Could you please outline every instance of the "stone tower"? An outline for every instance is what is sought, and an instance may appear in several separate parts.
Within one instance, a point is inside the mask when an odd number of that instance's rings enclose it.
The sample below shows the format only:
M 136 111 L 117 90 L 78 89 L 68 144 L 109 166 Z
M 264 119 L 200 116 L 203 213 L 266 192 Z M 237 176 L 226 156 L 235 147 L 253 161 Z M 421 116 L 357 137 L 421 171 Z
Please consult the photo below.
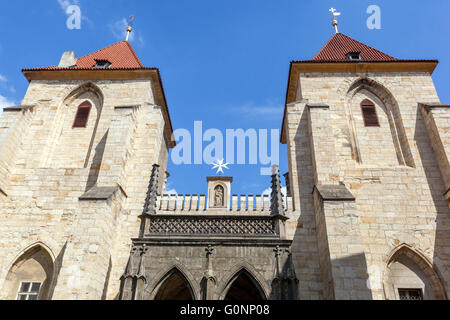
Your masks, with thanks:
M 171 122 L 158 69 L 143 67 L 129 42 L 123 41 L 78 59 L 73 52 L 66 52 L 57 66 L 22 70 L 30 85 L 21 105 L 5 109 L 0 121 L 0 276 L 1 298 L 16 299 L 21 283 L 41 283 L 38 299 L 115 299 L 119 290 L 119 280 L 127 261 L 132 237 L 138 236 L 139 219 L 145 200 L 148 182 L 154 164 L 159 164 L 165 171 L 169 148 L 173 147 Z
M 296 210 L 288 223 L 288 235 L 293 238 L 294 264 L 300 278 L 300 298 L 346 299 L 405 299 L 409 298 L 442 299 L 448 297 L 450 286 L 450 240 L 448 236 L 450 221 L 449 199 L 450 107 L 440 103 L 431 76 L 439 61 L 432 60 L 403 60 L 395 58 L 337 32 L 312 60 L 291 62 L 281 142 L 287 145 L 289 154 L 290 184 Z
M 168 195 L 164 191 L 168 151 L 174 144 L 170 119 L 158 69 L 143 67 L 128 42 L 121 42 L 79 59 L 71 52 L 65 52 L 58 66 L 22 70 L 30 84 L 22 105 L 5 109 L 0 122 L 0 267 L 0 298 L 67 299 L 217 299 L 221 300 L 312 299 L 447 299 L 450 293 L 450 225 L 449 106 L 440 103 L 431 76 L 439 61 L 398 59 L 337 32 L 312 60 L 292 61 L 289 76 L 281 142 L 287 144 L 289 173 L 285 175 L 289 194 L 283 194 L 278 166 L 273 168 L 270 195 L 234 195 L 230 185 L 240 177 L 208 177 L 207 194 Z

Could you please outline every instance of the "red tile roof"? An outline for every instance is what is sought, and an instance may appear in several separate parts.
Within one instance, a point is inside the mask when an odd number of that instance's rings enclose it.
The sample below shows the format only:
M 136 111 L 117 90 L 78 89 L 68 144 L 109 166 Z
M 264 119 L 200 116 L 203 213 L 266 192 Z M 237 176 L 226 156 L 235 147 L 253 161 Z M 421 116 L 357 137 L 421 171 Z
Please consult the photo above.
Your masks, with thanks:
M 357 61 L 372 62 L 391 62 L 399 60 L 378 50 L 353 39 L 341 33 L 338 33 L 333 36 L 317 54 L 312 61 L 323 62 L 325 61 L 330 62 L 341 62 L 345 61 L 348 62 L 350 61 L 346 58 L 349 53 L 359 52 L 362 59 Z
M 112 65 L 106 70 L 129 69 L 145 69 L 140 61 L 131 45 L 126 41 L 121 41 L 95 52 L 82 57 L 77 60 L 76 67 L 68 68 L 60 68 L 56 66 L 45 67 L 41 68 L 27 69 L 24 70 L 62 70 L 66 69 L 83 70 L 93 70 L 97 60 L 108 60 Z

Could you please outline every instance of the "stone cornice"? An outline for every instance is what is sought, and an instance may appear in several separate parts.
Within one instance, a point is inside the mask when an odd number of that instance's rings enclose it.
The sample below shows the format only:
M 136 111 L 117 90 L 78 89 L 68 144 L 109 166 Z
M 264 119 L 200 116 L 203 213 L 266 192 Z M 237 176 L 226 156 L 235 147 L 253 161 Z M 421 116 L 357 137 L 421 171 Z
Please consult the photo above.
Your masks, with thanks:
M 315 187 L 314 185 L 313 194 L 316 190 L 318 192 L 323 201 L 355 201 L 356 199 L 354 195 L 343 185 L 316 185 Z
M 224 181 L 232 183 L 233 181 L 233 177 L 228 177 L 217 176 L 213 177 L 207 177 L 207 182 Z
M 330 109 L 330 106 L 325 104 L 319 103 L 314 104 L 310 103 L 309 102 L 306 106 L 310 109 Z
M 8 112 L 23 111 L 28 111 L 28 110 L 32 111 L 35 106 L 36 105 L 21 105 L 17 106 L 7 107 L 3 109 L 4 112 Z
M 284 240 L 275 238 L 271 239 L 261 239 L 241 238 L 237 237 L 233 238 L 220 238 L 214 237 L 196 238 L 191 236 L 189 237 L 180 238 L 172 237 L 156 237 L 141 239 L 137 238 L 132 240 L 134 245 L 161 246 L 203 246 L 207 244 L 218 246 L 240 246 L 275 247 L 277 246 L 290 248 L 292 244 L 293 240 Z
M 439 103 L 419 103 L 419 107 L 424 108 L 427 112 L 427 113 L 433 109 L 450 109 L 450 105 L 443 104 Z
M 129 197 L 120 185 L 117 185 L 113 187 L 101 187 L 95 186 L 90 189 L 81 196 L 79 198 L 80 201 L 106 201 L 110 199 L 116 192 L 120 190 L 123 194 L 125 197 Z

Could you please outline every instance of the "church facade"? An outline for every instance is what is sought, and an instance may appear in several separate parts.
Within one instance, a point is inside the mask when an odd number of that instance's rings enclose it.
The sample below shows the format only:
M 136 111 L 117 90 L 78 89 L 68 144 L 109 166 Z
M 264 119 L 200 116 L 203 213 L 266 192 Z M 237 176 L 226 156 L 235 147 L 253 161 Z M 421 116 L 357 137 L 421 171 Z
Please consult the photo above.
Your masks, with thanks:
M 282 193 L 282 181 L 278 167 L 273 167 L 270 196 L 234 195 L 232 191 L 233 177 L 208 177 L 204 194 L 174 195 L 164 194 L 169 150 L 175 146 L 170 115 L 158 69 L 144 67 L 128 41 L 120 42 L 78 59 L 73 52 L 65 52 L 57 66 L 22 70 L 30 84 L 21 105 L 4 109 L 0 124 L 0 299 L 23 300 L 75 299 L 168 300 L 341 300 L 345 299 L 388 300 L 447 299 L 450 293 L 450 107 L 441 103 L 431 77 L 439 61 L 398 59 L 337 32 L 313 59 L 291 62 L 280 142 L 287 145 L 289 168 L 286 178 L 287 194 Z

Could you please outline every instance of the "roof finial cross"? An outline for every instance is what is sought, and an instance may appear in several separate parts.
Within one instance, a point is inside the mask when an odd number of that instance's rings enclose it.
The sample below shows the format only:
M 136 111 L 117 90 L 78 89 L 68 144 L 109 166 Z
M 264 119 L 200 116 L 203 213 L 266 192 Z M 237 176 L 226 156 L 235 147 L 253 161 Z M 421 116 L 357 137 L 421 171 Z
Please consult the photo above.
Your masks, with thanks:
M 337 12 L 337 10 L 335 8 L 331 8 L 329 11 L 332 13 L 333 17 L 332 25 L 334 26 L 336 35 L 338 32 L 339 34 L 338 28 L 338 24 L 337 17 L 341 15 L 341 13 Z
M 129 37 L 132 31 L 132 24 L 134 20 L 134 15 L 131 15 L 129 18 L 129 23 L 126 30 L 127 31 L 126 40 L 127 41 L 129 41 Z

